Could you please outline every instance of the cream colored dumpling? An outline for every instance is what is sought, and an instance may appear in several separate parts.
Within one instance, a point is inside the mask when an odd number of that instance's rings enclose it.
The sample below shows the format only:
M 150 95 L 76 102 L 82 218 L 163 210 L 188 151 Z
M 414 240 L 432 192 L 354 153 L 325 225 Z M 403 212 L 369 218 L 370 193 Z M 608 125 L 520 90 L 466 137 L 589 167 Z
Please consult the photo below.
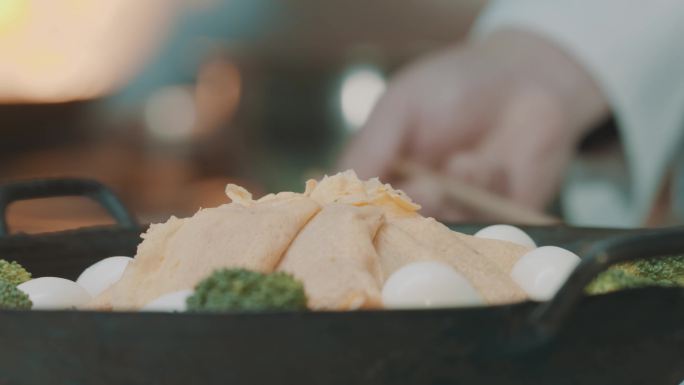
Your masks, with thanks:
M 302 230 L 294 240 L 283 257 L 278 269 L 293 275 L 303 283 L 308 299 L 308 306 L 315 310 L 351 310 L 361 308 L 377 308 L 381 306 L 380 289 L 382 278 L 377 256 L 372 241 L 383 220 L 382 211 L 372 206 L 358 207 L 340 204 L 329 204 L 322 209 Z

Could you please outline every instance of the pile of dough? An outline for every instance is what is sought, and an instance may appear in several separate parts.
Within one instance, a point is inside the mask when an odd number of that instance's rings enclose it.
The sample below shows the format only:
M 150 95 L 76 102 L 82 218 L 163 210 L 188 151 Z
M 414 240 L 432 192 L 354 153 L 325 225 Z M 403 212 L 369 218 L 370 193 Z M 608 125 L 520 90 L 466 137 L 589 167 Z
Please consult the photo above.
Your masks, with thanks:
M 381 307 L 380 292 L 385 279 L 393 272 L 408 263 L 420 260 L 437 260 L 448 263 L 467 278 L 488 304 L 499 304 L 524 300 L 527 296 L 510 278 L 510 270 L 520 256 L 529 251 L 524 247 L 506 242 L 476 238 L 453 231 L 431 218 L 424 218 L 417 212 L 420 207 L 411 201 L 404 193 L 374 179 L 362 182 L 352 170 L 324 178 L 319 182 L 308 180 L 304 193 L 282 192 L 254 200 L 249 192 L 238 186 L 228 185 L 225 191 L 232 202 L 215 208 L 202 209 L 192 217 L 183 219 L 173 217 L 163 224 L 152 225 L 143 238 L 134 261 L 129 264 L 121 279 L 91 303 L 89 308 L 124 310 L 138 309 L 161 295 L 175 291 L 192 288 L 215 269 L 240 267 L 268 273 L 276 270 L 288 272 L 303 282 L 309 301 L 309 308 L 323 310 L 346 310 Z

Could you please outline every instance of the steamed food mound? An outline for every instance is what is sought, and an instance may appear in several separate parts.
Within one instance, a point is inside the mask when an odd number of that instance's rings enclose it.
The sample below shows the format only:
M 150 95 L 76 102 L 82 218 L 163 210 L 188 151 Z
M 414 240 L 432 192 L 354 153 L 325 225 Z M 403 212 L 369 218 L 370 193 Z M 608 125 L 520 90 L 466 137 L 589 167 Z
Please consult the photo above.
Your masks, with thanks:
M 375 179 L 362 181 L 351 170 L 318 181 L 309 180 L 303 193 L 285 192 L 267 195 L 255 201 L 248 191 L 238 186 L 228 185 L 225 191 L 232 202 L 215 208 L 202 209 L 190 218 L 170 218 L 166 223 L 153 225 L 142 237 L 136 256 L 126 269 L 121 279 L 94 300 L 90 307 L 116 310 L 137 309 L 164 294 L 194 288 L 196 284 L 216 270 L 226 268 L 241 268 L 261 273 L 281 272 L 288 273 L 303 283 L 310 310 L 348 310 L 364 308 L 382 308 L 381 291 L 383 283 L 394 271 L 411 262 L 432 260 L 447 263 L 463 275 L 487 303 L 496 304 L 516 302 L 526 299 L 525 293 L 510 277 L 510 272 L 518 258 L 529 250 L 524 247 L 507 242 L 477 238 L 455 232 L 431 218 L 426 218 L 418 214 L 419 206 L 403 193 Z

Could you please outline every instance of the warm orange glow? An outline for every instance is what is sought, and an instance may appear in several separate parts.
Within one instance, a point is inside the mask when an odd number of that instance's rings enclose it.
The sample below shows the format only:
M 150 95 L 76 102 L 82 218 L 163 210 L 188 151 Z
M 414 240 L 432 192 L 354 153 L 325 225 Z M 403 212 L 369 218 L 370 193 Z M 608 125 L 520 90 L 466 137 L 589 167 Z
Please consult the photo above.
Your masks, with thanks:
M 144 121 L 148 132 L 154 139 L 165 142 L 181 142 L 193 139 L 204 139 L 209 138 L 227 125 L 232 119 L 239 105 L 242 79 L 238 68 L 228 57 L 216 56 L 201 65 L 197 74 L 197 81 L 194 87 L 181 84 L 162 87 L 154 91 L 144 103 Z
M 0 101 L 56 102 L 96 97 L 111 90 L 120 85 L 136 71 L 164 36 L 179 7 L 179 2 L 171 0 L 109 0 L 105 1 L 87 0 L 54 0 L 46 1 L 24 0 L 0 0 Z
M 197 121 L 194 128 L 196 137 L 209 136 L 232 119 L 238 107 L 241 95 L 242 79 L 238 68 L 230 59 L 218 56 L 204 63 L 198 72 L 195 93 L 195 98 L 197 113 Z

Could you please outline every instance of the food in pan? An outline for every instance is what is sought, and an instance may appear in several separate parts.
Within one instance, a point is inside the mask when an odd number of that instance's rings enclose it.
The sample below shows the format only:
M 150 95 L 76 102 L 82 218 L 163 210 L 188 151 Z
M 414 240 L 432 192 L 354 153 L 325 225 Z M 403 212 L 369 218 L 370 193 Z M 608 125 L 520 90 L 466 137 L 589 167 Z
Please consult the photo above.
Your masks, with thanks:
M 531 299 L 542 301 L 551 299 L 580 262 L 580 258 L 570 251 L 554 246 L 543 246 L 533 250 L 521 257 L 512 270 L 511 275 L 516 283 L 517 283 L 527 292 Z
M 291 241 L 300 229 L 317 212 L 317 205 L 308 199 L 294 195 L 290 198 L 274 200 L 270 202 L 248 205 L 233 203 L 214 208 L 200 210 L 194 217 L 181 219 L 173 217 L 164 224 L 152 225 L 144 235 L 135 258 L 127 267 L 121 279 L 95 299 L 92 307 L 104 309 L 137 309 L 165 294 L 176 291 L 191 289 L 200 281 L 219 268 L 242 268 L 265 273 L 273 271 Z
M 17 286 L 17 288 L 29 296 L 33 304 L 33 309 L 57 309 L 74 308 L 82 306 L 90 302 L 92 298 L 85 289 L 73 281 L 67 279 L 56 277 L 41 277 L 32 279 Z
M 0 279 L 9 283 L 16 286 L 27 281 L 31 279 L 31 274 L 21 265 L 14 261 L 10 262 L 0 258 Z
M 32 275 L 25 268 L 15 261 L 10 262 L 0 258 L 0 309 L 5 309 L 26 310 L 31 309 L 33 305 L 28 295 L 16 287 L 18 285 L 29 280 Z
M 302 283 L 286 273 L 280 272 L 265 274 L 244 269 L 219 269 L 197 284 L 192 295 L 187 298 L 187 307 L 189 311 L 207 311 L 211 312 L 230 311 L 289 310 L 302 310 L 307 308 L 307 300 Z
M 671 256 L 669 257 L 657 258 L 624 263 L 613 266 L 598 276 L 586 289 L 589 294 L 598 294 L 610 292 L 623 289 L 636 288 L 651 286 L 663 286 L 667 287 L 678 286 L 684 287 L 684 256 Z
M 28 295 L 19 289 L 13 284 L 7 281 L 0 280 L 0 309 L 28 310 L 32 308 L 32 303 Z
M 195 292 L 191 289 L 187 289 L 173 292 L 163 295 L 143 306 L 139 311 L 154 312 L 183 312 L 187 310 L 187 299 Z
M 482 305 L 483 301 L 480 295 L 472 286 L 465 277 L 445 263 L 433 261 L 409 263 L 391 275 L 383 285 L 382 294 L 383 308 L 398 308 L 447 307 L 477 306 Z
M 502 224 L 497 225 L 491 225 L 483 228 L 474 234 L 477 237 L 489 239 L 493 239 L 511 242 L 533 249 L 538 247 L 532 238 L 522 230 L 514 226 Z
M 123 256 L 114 256 L 102 260 L 92 265 L 83 271 L 79 276 L 76 282 L 86 290 L 91 297 L 96 297 L 113 284 L 120 279 L 123 272 L 132 258 Z
M 405 194 L 375 179 L 362 181 L 349 171 L 315 181 L 308 181 L 304 193 L 285 192 L 256 199 L 240 186 L 228 185 L 226 192 L 231 202 L 218 207 L 202 209 L 190 218 L 171 217 L 167 222 L 150 226 L 138 248 L 136 258 L 110 257 L 86 269 L 76 282 L 54 277 L 43 277 L 22 282 L 17 289 L 27 295 L 36 308 L 73 308 L 106 310 L 183 311 L 236 311 L 273 309 L 350 310 L 360 309 L 470 306 L 513 303 L 529 299 L 546 300 L 552 297 L 579 262 L 579 257 L 569 251 L 551 246 L 538 247 L 522 230 L 506 225 L 490 226 L 471 236 L 455 232 L 433 219 L 420 216 L 417 206 Z M 638 277 L 641 283 L 682 283 L 682 259 L 673 258 L 659 262 L 640 262 L 618 266 L 596 280 L 594 292 L 607 291 L 608 277 Z M 11 263 L 5 263 L 3 268 L 15 283 L 31 276 Z
M 175 291 L 192 289 L 215 270 L 223 268 L 242 268 L 266 274 L 281 271 L 290 274 L 303 283 L 308 300 L 308 307 L 315 310 L 346 310 L 383 307 L 381 293 L 383 284 L 395 271 L 412 262 L 437 261 L 445 263 L 465 277 L 487 304 L 509 303 L 525 300 L 528 296 L 511 278 L 510 273 L 517 260 L 530 249 L 510 242 L 478 238 L 455 232 L 431 218 L 425 218 L 417 213 L 419 207 L 401 192 L 376 180 L 360 181 L 353 172 L 346 172 L 317 181 L 309 181 L 304 193 L 286 192 L 254 200 L 247 191 L 237 186 L 228 185 L 227 193 L 232 202 L 215 208 L 202 209 L 192 217 L 180 219 L 173 217 L 166 223 L 151 226 L 139 247 L 136 257 L 127 267 L 121 279 L 93 300 L 89 307 L 97 309 L 138 309 L 161 296 Z

